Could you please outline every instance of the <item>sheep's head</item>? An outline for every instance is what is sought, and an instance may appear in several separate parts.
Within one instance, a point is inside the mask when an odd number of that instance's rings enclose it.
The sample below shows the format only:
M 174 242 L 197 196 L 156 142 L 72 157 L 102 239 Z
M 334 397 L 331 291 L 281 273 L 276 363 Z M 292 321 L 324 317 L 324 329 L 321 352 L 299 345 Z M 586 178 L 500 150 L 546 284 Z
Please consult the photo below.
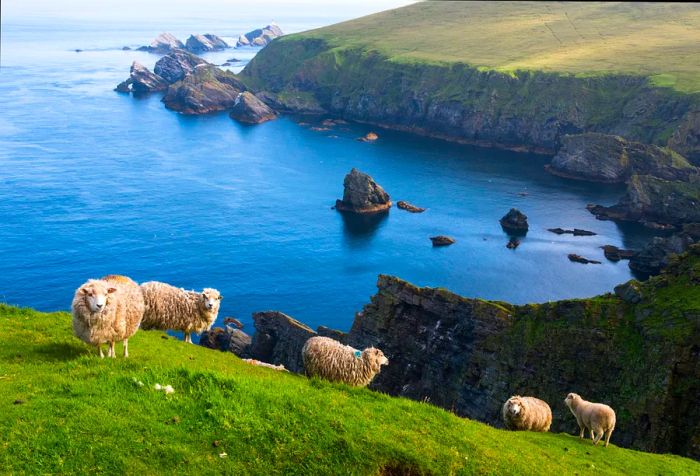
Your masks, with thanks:
M 110 286 L 107 282 L 100 280 L 91 280 L 81 286 L 78 292 L 82 295 L 88 307 L 92 313 L 97 313 L 103 311 L 107 305 L 109 295 L 115 293 L 117 289 Z
M 581 398 L 578 394 L 574 393 L 569 393 L 565 399 L 564 402 L 567 406 L 569 409 L 573 409 L 581 400 Z
M 506 403 L 506 413 L 512 418 L 518 418 L 522 414 L 523 408 L 523 402 L 520 396 L 512 396 Z
M 373 369 L 378 372 L 382 365 L 388 365 L 389 361 L 384 355 L 382 351 L 373 347 L 371 347 L 366 349 L 362 352 L 362 356 L 365 361 L 369 362 Z
M 206 313 L 207 313 L 211 316 L 216 316 L 218 313 L 222 297 L 218 290 L 210 288 L 205 288 L 201 294 L 201 303 Z

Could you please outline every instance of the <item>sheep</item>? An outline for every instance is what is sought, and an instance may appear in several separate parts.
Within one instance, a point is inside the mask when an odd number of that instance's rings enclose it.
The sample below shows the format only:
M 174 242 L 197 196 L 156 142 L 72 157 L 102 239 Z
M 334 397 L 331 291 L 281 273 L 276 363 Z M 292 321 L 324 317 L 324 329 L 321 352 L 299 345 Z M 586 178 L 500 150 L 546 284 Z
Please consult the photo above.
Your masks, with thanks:
M 145 308 L 143 296 L 138 284 L 126 276 L 108 275 L 98 280 L 90 279 L 76 290 L 72 303 L 72 325 L 75 335 L 86 343 L 97 347 L 100 357 L 104 358 L 102 344 L 109 343 L 108 357 L 115 358 L 115 342 L 123 341 L 123 356 L 128 358 L 128 339 L 136 333 L 143 317 Z
M 548 404 L 542 400 L 533 397 L 521 396 L 517 395 L 509 398 L 504 404 L 502 408 L 502 415 L 506 428 L 513 430 L 526 430 L 544 432 L 549 431 L 552 420 L 552 413 Z
M 140 327 L 145 330 L 155 329 L 162 330 L 178 330 L 184 332 L 185 342 L 192 343 L 191 332 L 200 333 L 210 329 L 217 317 L 222 297 L 217 289 L 205 288 L 202 292 L 188 291 L 160 282 L 152 281 L 141 284 L 146 307 L 143 320 Z
M 317 376 L 331 381 L 342 382 L 355 386 L 367 386 L 380 371 L 382 365 L 388 365 L 389 361 L 380 350 L 373 347 L 360 351 L 327 337 L 316 336 L 307 340 L 302 349 L 302 356 L 305 370 L 308 377 Z
M 604 404 L 588 402 L 575 393 L 569 393 L 565 399 L 564 402 L 576 419 L 580 429 L 580 438 L 584 438 L 585 429 L 590 430 L 590 435 L 594 445 L 597 445 L 604 433 L 606 435 L 605 448 L 609 443 L 611 435 L 615 428 L 616 421 L 616 417 L 615 413 L 611 407 Z

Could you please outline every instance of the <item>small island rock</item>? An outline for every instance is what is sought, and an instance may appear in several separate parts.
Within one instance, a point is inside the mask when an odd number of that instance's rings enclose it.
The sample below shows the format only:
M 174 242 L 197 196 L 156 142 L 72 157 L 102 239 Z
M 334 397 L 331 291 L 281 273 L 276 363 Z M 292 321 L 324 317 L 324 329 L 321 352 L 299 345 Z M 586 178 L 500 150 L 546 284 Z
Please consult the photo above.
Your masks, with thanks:
M 427 209 L 419 207 L 418 207 L 411 204 L 405 201 L 398 201 L 397 203 L 397 207 L 412 213 L 421 213 L 425 211 Z
M 358 139 L 359 140 L 363 142 L 372 142 L 376 141 L 379 137 L 376 133 L 372 132 L 369 132 L 364 136 Z
M 389 196 L 380 185 L 379 185 L 368 175 L 354 168 L 345 176 L 344 183 L 344 192 L 343 199 L 336 201 L 336 210 L 356 213 L 374 213 L 387 211 L 391 207 L 392 203 Z
M 161 54 L 168 53 L 172 50 L 185 47 L 185 45 L 172 34 L 163 32 L 153 40 L 149 46 L 142 46 L 137 49 L 141 51 L 148 51 L 154 53 L 159 53 Z
M 568 258 L 570 261 L 585 264 L 601 264 L 601 262 L 600 261 L 592 260 L 586 258 L 579 255 L 573 253 L 568 255 Z
M 198 34 L 196 35 L 192 35 L 186 40 L 185 49 L 192 53 L 199 53 L 213 51 L 219 51 L 230 47 L 223 39 L 222 39 L 216 35 L 210 34 L 206 34 L 202 35 Z
M 253 94 L 246 90 L 238 95 L 236 101 L 230 114 L 231 118 L 246 124 L 259 124 L 276 118 L 278 114 Z
M 455 243 L 457 241 L 456 240 L 448 236 L 442 235 L 437 235 L 439 236 L 430 237 L 433 247 L 448 246 Z
M 517 209 L 513 208 L 499 220 L 502 227 L 507 233 L 518 234 L 526 233 L 529 228 L 527 216 Z

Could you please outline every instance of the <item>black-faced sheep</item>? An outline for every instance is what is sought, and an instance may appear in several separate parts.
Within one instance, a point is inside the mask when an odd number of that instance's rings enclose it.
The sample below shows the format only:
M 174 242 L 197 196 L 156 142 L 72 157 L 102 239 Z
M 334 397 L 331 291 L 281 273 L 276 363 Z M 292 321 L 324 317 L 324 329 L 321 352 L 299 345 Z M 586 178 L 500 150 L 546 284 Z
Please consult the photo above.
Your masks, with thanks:
M 141 285 L 146 307 L 141 327 L 145 330 L 157 329 L 162 330 L 178 330 L 183 332 L 187 343 L 192 343 L 191 333 L 200 333 L 210 329 L 217 317 L 222 297 L 217 289 L 205 288 L 202 292 L 188 291 L 160 282 L 152 281 Z
M 109 343 L 108 357 L 115 357 L 115 342 L 123 341 L 124 357 L 128 357 L 128 340 L 138 329 L 144 314 L 144 301 L 142 293 L 138 285 L 128 277 L 115 275 L 110 275 L 98 280 L 89 280 L 78 288 L 74 296 L 72 304 L 72 324 L 75 335 L 88 344 L 97 346 L 100 357 L 104 357 L 101 345 Z
M 604 433 L 606 437 L 605 446 L 607 447 L 616 423 L 616 417 L 615 413 L 611 407 L 604 404 L 588 402 L 575 393 L 569 393 L 564 401 L 567 406 L 576 419 L 580 429 L 580 438 L 584 437 L 585 428 L 589 430 L 594 445 L 597 445 Z
M 308 376 L 317 376 L 331 381 L 342 382 L 356 386 L 367 386 L 380 371 L 382 366 L 390 363 L 381 350 L 371 347 L 361 351 L 342 344 L 330 338 L 317 336 L 307 340 L 302 350 L 302 354 L 305 371 Z
M 532 397 L 513 396 L 504 403 L 502 410 L 502 415 L 506 428 L 513 430 L 524 430 L 545 432 L 549 431 L 552 420 L 552 414 L 549 405 L 545 402 L 539 399 Z

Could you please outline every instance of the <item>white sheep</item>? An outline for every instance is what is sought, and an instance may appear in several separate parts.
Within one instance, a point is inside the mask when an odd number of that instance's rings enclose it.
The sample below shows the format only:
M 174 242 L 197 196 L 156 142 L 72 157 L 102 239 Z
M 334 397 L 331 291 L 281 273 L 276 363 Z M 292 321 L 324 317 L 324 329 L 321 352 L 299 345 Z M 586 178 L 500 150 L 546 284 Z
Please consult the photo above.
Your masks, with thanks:
M 222 297 L 217 289 L 205 288 L 202 292 L 188 291 L 161 282 L 151 281 L 141 285 L 146 307 L 143 320 L 140 327 L 145 330 L 155 329 L 162 330 L 178 330 L 184 332 L 185 342 L 192 343 L 191 333 L 200 333 L 210 329 L 217 317 Z
M 532 397 L 524 397 L 516 395 L 508 399 L 504 404 L 502 410 L 502 415 L 506 428 L 513 430 L 525 430 L 545 432 L 549 431 L 552 420 L 552 413 L 548 404 L 542 400 Z
M 305 371 L 308 376 L 317 376 L 332 381 L 342 382 L 356 386 L 367 386 L 380 371 L 382 366 L 390 363 L 381 350 L 371 347 L 361 351 L 342 344 L 330 338 L 317 336 L 308 339 L 302 349 L 302 354 Z
M 564 401 L 567 406 L 576 419 L 580 429 L 580 438 L 584 437 L 585 428 L 590 431 L 590 435 L 594 445 L 597 445 L 604 433 L 606 437 L 605 444 L 607 448 L 612 433 L 615 429 L 616 419 L 615 413 L 611 407 L 604 404 L 588 402 L 575 393 L 569 393 Z
M 115 358 L 115 342 L 123 341 L 124 357 L 128 357 L 128 340 L 138 329 L 144 314 L 144 301 L 142 293 L 138 285 L 128 277 L 116 275 L 110 275 L 98 280 L 90 279 L 76 290 L 72 303 L 72 324 L 75 335 L 86 343 L 97 347 L 100 357 L 104 357 L 101 345 L 109 343 L 108 357 Z

